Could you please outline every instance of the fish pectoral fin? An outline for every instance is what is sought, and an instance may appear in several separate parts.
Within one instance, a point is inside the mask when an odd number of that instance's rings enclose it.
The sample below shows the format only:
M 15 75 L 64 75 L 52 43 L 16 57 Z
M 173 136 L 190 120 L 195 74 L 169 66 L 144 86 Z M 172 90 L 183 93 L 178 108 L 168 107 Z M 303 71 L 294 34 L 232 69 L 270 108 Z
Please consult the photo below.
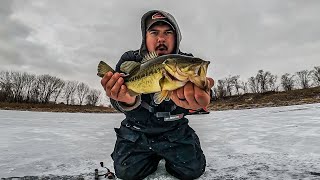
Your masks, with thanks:
M 165 99 L 165 101 L 169 101 L 171 96 L 173 92 L 172 91 L 168 91 L 168 93 Z
M 168 98 L 169 91 L 165 90 L 163 90 L 154 94 L 153 99 L 156 104 L 159 104 L 163 101 Z M 169 97 L 170 99 L 170 96 Z
M 97 75 L 100 77 L 104 77 L 105 73 L 109 72 L 110 71 L 114 73 L 115 71 L 107 64 L 103 61 L 100 61 L 99 65 L 98 63 Z
M 134 61 L 125 61 L 127 62 L 123 62 L 120 67 L 120 71 L 125 72 L 127 74 L 134 74 L 134 72 L 139 70 L 141 65 L 141 63 Z
M 128 89 L 128 92 L 130 96 L 136 96 L 140 94 L 130 89 Z

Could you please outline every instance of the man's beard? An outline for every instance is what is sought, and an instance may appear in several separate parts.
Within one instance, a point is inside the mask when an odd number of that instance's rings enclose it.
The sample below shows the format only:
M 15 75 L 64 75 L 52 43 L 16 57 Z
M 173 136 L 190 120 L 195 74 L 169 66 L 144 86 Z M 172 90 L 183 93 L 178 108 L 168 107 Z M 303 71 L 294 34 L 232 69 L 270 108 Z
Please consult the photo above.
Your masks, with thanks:
M 155 50 L 164 51 L 168 50 L 167 46 L 163 44 L 161 44 L 157 46 L 156 48 L 157 49 Z
M 161 44 L 157 46 L 155 50 L 158 51 L 158 56 L 159 56 L 163 55 L 168 54 L 163 52 L 168 50 L 168 49 L 166 45 L 162 44 Z

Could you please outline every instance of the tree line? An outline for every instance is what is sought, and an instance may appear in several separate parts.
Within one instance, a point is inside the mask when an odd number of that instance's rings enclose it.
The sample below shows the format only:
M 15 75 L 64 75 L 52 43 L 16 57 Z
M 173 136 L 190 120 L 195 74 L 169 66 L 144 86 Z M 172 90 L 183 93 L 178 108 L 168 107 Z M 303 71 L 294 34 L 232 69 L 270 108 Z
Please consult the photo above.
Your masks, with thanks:
M 246 93 L 264 93 L 270 91 L 278 92 L 279 91 L 288 91 L 296 89 L 305 89 L 313 87 L 317 87 L 320 86 L 320 66 L 316 66 L 311 70 L 304 70 L 297 72 L 293 74 L 286 73 L 281 76 L 279 80 L 277 75 L 273 75 L 270 71 L 259 70 L 256 75 L 251 77 L 246 81 L 241 81 L 239 75 L 233 76 L 230 75 L 226 78 L 217 80 L 214 88 L 213 88 L 216 98 L 222 98 L 228 96 L 245 94 Z
M 69 105 L 89 105 L 96 106 L 99 101 L 101 92 L 95 89 L 90 88 L 87 84 L 77 81 L 66 81 L 57 77 L 46 74 L 44 75 L 39 75 L 31 74 L 24 72 L 4 71 L 0 71 L 0 102 L 6 102 L 29 103 L 65 103 Z
M 96 106 L 100 99 L 101 92 L 95 89 L 91 89 L 87 84 L 77 81 L 66 81 L 57 77 L 46 74 L 44 75 L 35 75 L 24 72 L 6 71 L 0 71 L 0 102 L 36 103 L 60 103 L 62 102 L 68 105 L 89 105 Z M 226 78 L 217 80 L 213 89 L 216 98 L 222 98 L 227 96 L 238 95 L 249 93 L 264 93 L 270 91 L 278 92 L 279 91 L 288 91 L 296 89 L 306 89 L 312 87 L 316 87 L 320 86 L 320 65 L 311 70 L 303 70 L 292 74 L 286 73 L 281 76 L 279 80 L 277 75 L 273 75 L 270 71 L 259 70 L 256 75 L 251 77 L 246 81 L 240 80 L 240 75 L 232 76 L 230 75 Z

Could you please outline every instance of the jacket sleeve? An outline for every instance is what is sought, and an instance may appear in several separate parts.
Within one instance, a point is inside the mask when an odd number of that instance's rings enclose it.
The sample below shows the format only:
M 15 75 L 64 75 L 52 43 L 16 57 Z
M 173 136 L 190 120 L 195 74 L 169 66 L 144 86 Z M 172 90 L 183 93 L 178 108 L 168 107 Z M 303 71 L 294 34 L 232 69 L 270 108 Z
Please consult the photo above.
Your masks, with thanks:
M 141 95 L 138 95 L 136 101 L 134 105 L 130 106 L 129 106 L 122 102 L 118 101 L 115 100 L 110 98 L 111 105 L 117 110 L 124 113 L 127 111 L 130 111 L 135 109 L 140 106 L 141 102 Z M 138 51 L 129 51 L 125 53 L 121 56 L 121 57 L 116 66 L 115 72 L 121 72 L 120 69 L 121 64 L 126 61 L 141 61 L 142 58 L 139 56 Z

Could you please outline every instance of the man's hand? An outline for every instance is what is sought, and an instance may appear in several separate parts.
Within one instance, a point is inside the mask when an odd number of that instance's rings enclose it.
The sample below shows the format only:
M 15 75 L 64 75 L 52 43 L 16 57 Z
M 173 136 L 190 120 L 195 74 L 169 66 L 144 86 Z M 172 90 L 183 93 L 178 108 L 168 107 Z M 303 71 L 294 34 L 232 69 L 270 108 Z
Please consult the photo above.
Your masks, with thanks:
M 125 84 L 124 85 L 124 80 L 121 76 L 121 74 L 117 72 L 113 74 L 112 72 L 107 72 L 101 80 L 101 84 L 105 90 L 106 91 L 106 95 L 114 100 L 123 102 L 129 105 L 133 105 L 135 103 L 136 97 L 136 96 L 133 97 L 129 95 L 128 90 Z
M 210 91 L 206 91 L 201 89 L 189 81 L 185 86 L 178 89 L 172 92 L 171 99 L 176 105 L 186 109 L 191 109 L 195 110 L 206 107 L 209 105 L 210 101 Z M 214 84 L 214 80 L 211 78 L 207 77 L 208 84 L 210 90 L 212 88 Z

